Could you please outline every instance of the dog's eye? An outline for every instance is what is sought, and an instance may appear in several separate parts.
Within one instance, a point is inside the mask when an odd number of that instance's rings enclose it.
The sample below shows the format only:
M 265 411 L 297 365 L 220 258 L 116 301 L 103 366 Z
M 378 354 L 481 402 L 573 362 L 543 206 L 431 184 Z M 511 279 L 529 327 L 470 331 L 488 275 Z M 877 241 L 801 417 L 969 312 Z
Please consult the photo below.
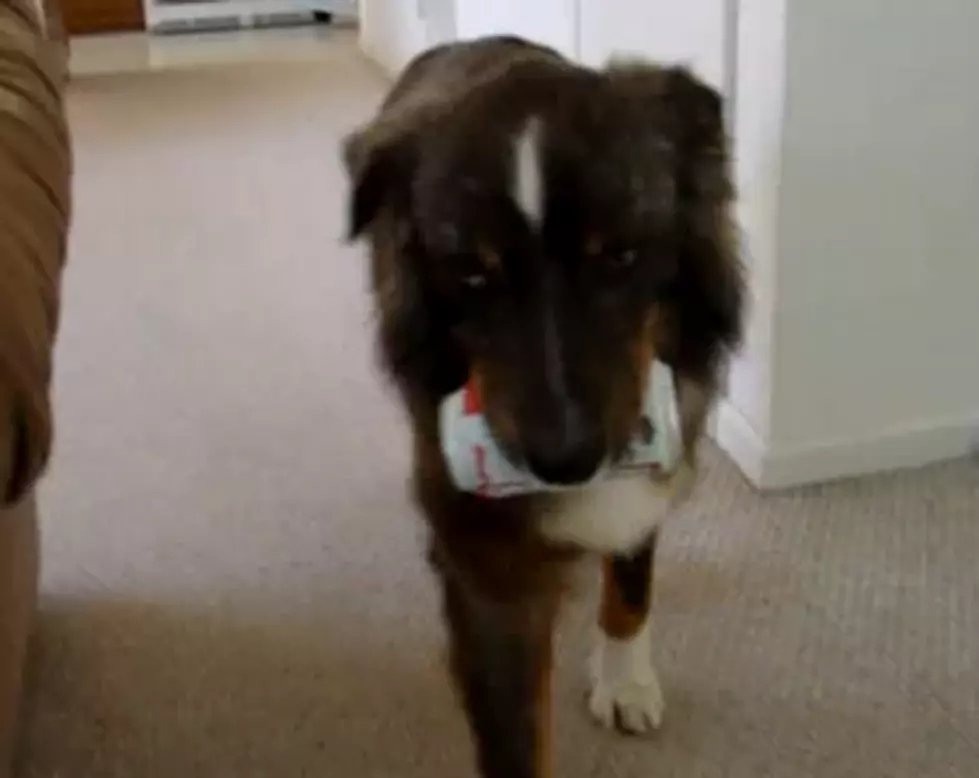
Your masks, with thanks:
M 463 275 L 460 280 L 463 287 L 468 290 L 473 291 L 478 291 L 486 288 L 488 284 L 488 275 L 484 272 L 477 271 Z
M 611 265 L 618 269 L 626 269 L 635 265 L 638 257 L 638 251 L 634 249 L 625 249 L 611 253 L 608 258 Z
M 497 254 L 485 248 L 480 248 L 476 253 L 458 256 L 455 261 L 458 282 L 464 291 L 468 293 L 479 293 L 488 289 L 496 279 L 499 271 L 500 261 Z
M 595 233 L 588 236 L 584 243 L 584 254 L 589 260 L 614 270 L 624 270 L 630 268 L 636 264 L 639 254 L 638 250 L 628 245 L 618 244 L 614 241 L 610 241 L 600 234 Z

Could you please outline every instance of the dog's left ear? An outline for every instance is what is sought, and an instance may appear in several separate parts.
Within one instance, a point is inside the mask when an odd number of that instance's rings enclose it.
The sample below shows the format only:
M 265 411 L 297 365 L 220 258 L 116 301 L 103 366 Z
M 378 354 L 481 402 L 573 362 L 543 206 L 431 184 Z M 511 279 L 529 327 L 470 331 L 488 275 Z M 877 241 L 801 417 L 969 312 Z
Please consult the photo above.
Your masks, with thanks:
M 745 291 L 739 236 L 734 217 L 734 187 L 731 181 L 730 159 L 721 94 L 683 67 L 665 69 L 664 101 L 671 116 L 675 144 L 679 272 L 674 292 L 674 307 L 678 330 L 675 345 L 677 366 L 703 380 L 716 381 L 724 358 L 741 345 Z
M 745 288 L 733 212 L 734 194 L 721 94 L 684 67 L 660 67 L 642 62 L 611 62 L 606 71 L 614 88 L 637 115 L 648 118 L 650 132 L 671 144 L 676 198 L 675 224 L 678 271 L 668 295 L 670 331 L 663 346 L 664 357 L 675 369 L 709 385 L 716 383 L 726 357 L 741 344 Z
M 348 239 L 353 240 L 361 236 L 385 207 L 400 210 L 408 209 L 414 164 L 414 147 L 408 132 L 393 136 L 382 127 L 369 126 L 346 137 L 342 147 L 342 157 L 352 188 L 349 202 Z

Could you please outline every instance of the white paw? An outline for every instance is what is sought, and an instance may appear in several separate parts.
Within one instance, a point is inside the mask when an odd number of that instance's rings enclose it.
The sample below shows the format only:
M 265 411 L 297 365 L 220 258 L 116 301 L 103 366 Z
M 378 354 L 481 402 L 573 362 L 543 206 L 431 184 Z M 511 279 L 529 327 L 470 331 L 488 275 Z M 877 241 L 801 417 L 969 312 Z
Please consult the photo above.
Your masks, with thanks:
M 592 658 L 591 673 L 592 684 L 588 701 L 589 709 L 593 717 L 604 726 L 631 734 L 646 734 L 661 727 L 665 705 L 659 680 L 651 659 L 648 627 L 644 627 L 633 639 L 621 640 L 602 636 Z
M 651 676 L 644 680 L 634 679 L 616 684 L 599 679 L 594 681 L 589 698 L 589 708 L 593 717 L 605 727 L 622 731 L 632 734 L 642 734 L 654 731 L 661 726 L 665 709 L 665 703 L 657 677 L 654 671 Z

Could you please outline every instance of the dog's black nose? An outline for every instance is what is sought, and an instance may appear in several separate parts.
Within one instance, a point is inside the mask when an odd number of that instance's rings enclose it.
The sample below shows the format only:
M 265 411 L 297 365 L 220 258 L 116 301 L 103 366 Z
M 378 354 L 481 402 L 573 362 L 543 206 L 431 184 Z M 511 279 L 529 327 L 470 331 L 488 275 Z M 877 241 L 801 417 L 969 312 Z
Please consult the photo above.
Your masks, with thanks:
M 543 482 L 554 485 L 568 486 L 586 482 L 596 474 L 605 457 L 605 446 L 603 437 L 597 433 L 571 435 L 563 434 L 539 435 L 532 445 L 525 451 L 526 463 L 532 474 Z

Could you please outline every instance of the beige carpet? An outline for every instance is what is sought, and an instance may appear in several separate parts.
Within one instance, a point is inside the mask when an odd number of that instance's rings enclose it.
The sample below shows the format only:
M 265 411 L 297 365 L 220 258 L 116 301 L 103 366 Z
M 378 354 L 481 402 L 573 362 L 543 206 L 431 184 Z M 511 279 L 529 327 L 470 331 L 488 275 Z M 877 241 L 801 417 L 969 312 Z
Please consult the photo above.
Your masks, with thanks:
M 421 559 L 418 526 L 405 499 L 406 441 L 398 412 L 371 368 L 362 256 L 340 244 L 344 193 L 336 156 L 337 136 L 371 109 L 383 84 L 347 47 L 338 46 L 333 63 L 229 68 L 81 80 L 73 86 L 72 109 L 78 140 L 78 210 L 59 363 L 60 432 L 56 462 L 44 491 L 45 588 L 23 774 L 48 778 L 420 778 L 469 776 L 469 746 L 440 667 L 441 637 L 431 582 Z M 557 776 L 563 778 L 974 777 L 979 769 L 979 473 L 973 461 L 761 499 L 716 455 L 698 503 L 667 532 L 658 591 L 658 659 L 670 706 L 666 728 L 653 741 L 623 740 L 592 727 L 582 706 L 593 591 L 566 614 L 557 682 Z

